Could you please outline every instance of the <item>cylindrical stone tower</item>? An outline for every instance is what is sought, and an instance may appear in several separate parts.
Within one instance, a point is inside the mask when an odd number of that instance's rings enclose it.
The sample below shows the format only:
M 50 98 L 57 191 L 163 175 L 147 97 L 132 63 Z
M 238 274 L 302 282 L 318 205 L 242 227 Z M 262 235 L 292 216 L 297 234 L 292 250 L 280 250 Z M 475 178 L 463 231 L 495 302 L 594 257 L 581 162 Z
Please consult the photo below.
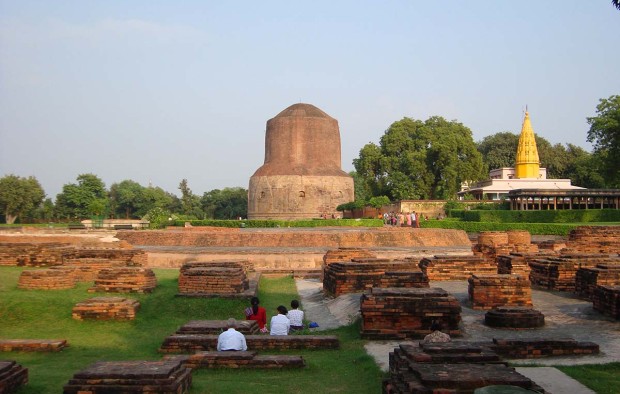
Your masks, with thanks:
M 337 206 L 354 200 L 354 179 L 341 169 L 341 148 L 338 121 L 313 105 L 300 103 L 292 105 L 267 122 L 264 164 L 251 176 L 249 184 L 248 219 L 295 219 L 339 216 L 340 212 L 336 211 Z

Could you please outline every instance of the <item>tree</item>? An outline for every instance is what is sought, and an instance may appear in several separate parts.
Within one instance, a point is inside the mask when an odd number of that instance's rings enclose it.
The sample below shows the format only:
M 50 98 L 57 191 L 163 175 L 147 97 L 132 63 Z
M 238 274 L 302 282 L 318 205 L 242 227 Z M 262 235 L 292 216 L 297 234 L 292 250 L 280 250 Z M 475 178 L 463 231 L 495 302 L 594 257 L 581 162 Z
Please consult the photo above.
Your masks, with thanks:
M 77 184 L 65 184 L 61 193 L 56 196 L 56 209 L 58 217 L 69 218 L 84 218 L 93 215 L 104 216 L 108 208 L 108 197 L 104 182 L 94 174 L 82 174 L 77 176 Z
M 456 121 L 449 121 L 437 116 L 424 121 L 405 118 L 392 124 L 381 138 L 379 146 L 371 143 L 363 147 L 358 158 L 353 161 L 356 171 L 364 180 L 374 196 L 387 195 L 391 200 L 414 199 L 436 199 L 451 198 L 459 189 L 463 181 L 481 179 L 484 175 L 481 155 L 477 150 L 473 140 L 471 130 Z
M 587 188 L 600 188 L 604 187 L 604 180 L 600 172 L 601 163 L 598 156 L 591 154 L 580 147 L 568 143 L 567 148 L 567 152 L 569 159 L 563 178 L 567 178 L 571 179 L 572 184 Z
M 620 0 L 612 0 L 612 5 L 619 10 L 620 10 Z
M 6 224 L 13 224 L 18 217 L 31 214 L 42 202 L 45 197 L 44 191 L 36 178 L 32 176 L 25 178 L 10 174 L 0 179 L 0 210 L 4 215 Z
M 515 167 L 516 153 L 518 145 L 519 136 L 508 131 L 505 131 L 484 137 L 483 140 L 477 143 L 477 149 L 482 154 L 486 174 L 490 170 L 507 167 Z
M 615 188 L 620 187 L 620 165 L 618 165 L 618 159 L 620 156 L 620 95 L 614 95 L 606 99 L 601 99 L 597 107 L 597 116 L 587 118 L 587 121 L 590 126 L 588 133 L 587 140 L 594 144 L 594 152 L 599 158 L 601 165 L 602 175 L 606 182 L 607 186 Z
M 194 195 L 188 185 L 187 179 L 182 179 L 179 185 L 182 194 L 181 201 L 181 211 L 184 215 L 192 217 L 197 217 L 205 215 L 201 212 L 199 207 L 200 203 L 198 196 Z
M 200 201 L 203 210 L 208 218 L 219 219 L 235 219 L 239 217 L 247 217 L 248 199 L 248 194 L 247 190 L 241 187 L 236 187 L 232 188 L 216 189 L 204 193 Z

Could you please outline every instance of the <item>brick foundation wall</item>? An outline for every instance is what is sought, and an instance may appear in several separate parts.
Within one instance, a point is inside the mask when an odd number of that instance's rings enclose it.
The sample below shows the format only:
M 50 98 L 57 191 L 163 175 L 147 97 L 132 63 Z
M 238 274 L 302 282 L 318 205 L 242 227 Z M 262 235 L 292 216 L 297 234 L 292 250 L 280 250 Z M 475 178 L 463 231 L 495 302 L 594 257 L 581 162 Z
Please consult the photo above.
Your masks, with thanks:
M 134 320 L 137 312 L 140 308 L 140 304 L 137 300 L 118 297 L 96 297 L 77 303 L 72 310 L 72 318 L 78 320 Z
M 524 277 L 516 275 L 507 275 L 503 274 L 485 275 L 473 274 L 468 280 L 468 295 L 473 309 L 480 309 L 484 310 L 502 306 L 532 306 L 530 281 Z
M 465 255 L 466 256 L 435 256 L 432 258 L 424 258 L 420 260 L 419 267 L 428 277 L 429 281 L 462 280 L 467 280 L 471 274 L 475 273 L 486 274 L 493 274 L 497 272 L 497 267 L 494 261 L 489 261 L 481 257 Z

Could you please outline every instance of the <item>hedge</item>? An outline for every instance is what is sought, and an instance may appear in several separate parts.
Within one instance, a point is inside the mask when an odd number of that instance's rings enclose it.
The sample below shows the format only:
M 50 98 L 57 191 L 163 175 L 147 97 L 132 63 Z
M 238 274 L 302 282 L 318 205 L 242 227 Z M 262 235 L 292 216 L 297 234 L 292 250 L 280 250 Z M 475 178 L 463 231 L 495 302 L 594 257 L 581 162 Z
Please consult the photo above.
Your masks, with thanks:
M 570 231 L 583 224 L 543 223 L 508 223 L 486 222 L 470 222 L 451 219 L 439 220 L 421 221 L 421 228 L 459 229 L 469 233 L 475 233 L 483 231 L 527 230 L 534 235 L 551 235 L 568 236 Z
M 591 209 L 587 210 L 543 210 L 537 211 L 533 210 L 529 211 L 483 210 L 450 210 L 449 215 L 454 218 L 459 218 L 467 222 L 483 222 L 506 223 L 570 223 L 613 222 L 620 222 L 620 210 L 604 209 Z
M 183 227 L 185 223 L 189 223 L 193 226 L 228 227 L 231 228 L 245 227 L 250 228 L 266 228 L 289 227 L 371 227 L 383 227 L 383 221 L 379 219 L 318 219 L 314 220 L 295 220 L 291 221 L 279 220 L 192 220 L 187 221 L 178 220 L 173 223 L 173 226 L 178 226 Z

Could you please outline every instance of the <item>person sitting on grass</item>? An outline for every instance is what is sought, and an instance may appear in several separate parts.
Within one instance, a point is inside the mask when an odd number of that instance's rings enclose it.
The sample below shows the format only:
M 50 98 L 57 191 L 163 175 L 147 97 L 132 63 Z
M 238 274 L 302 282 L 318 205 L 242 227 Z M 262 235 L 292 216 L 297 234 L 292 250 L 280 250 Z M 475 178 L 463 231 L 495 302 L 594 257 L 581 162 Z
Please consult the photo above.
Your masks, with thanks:
M 221 333 L 218 338 L 217 347 L 217 351 L 246 351 L 247 347 L 246 340 L 243 334 L 236 330 L 237 324 L 236 320 L 234 318 L 230 318 L 227 322 L 227 330 Z
M 286 308 L 281 305 L 277 307 L 278 314 L 272 317 L 270 325 L 270 335 L 288 335 L 290 328 L 290 321 L 286 316 L 288 312 Z
M 251 306 L 245 309 L 246 320 L 256 320 L 259 327 L 261 333 L 267 333 L 266 322 L 266 309 L 260 306 L 259 305 L 259 299 L 256 297 L 252 297 L 250 301 Z
M 291 300 L 291 310 L 289 310 L 286 316 L 289 318 L 290 324 L 290 329 L 296 331 L 303 330 L 304 326 L 303 325 L 304 312 L 298 309 L 299 307 L 299 300 Z
M 445 333 L 441 332 L 441 323 L 434 321 L 431 326 L 431 333 L 425 336 L 423 341 L 426 343 L 437 342 L 451 342 L 451 336 Z

